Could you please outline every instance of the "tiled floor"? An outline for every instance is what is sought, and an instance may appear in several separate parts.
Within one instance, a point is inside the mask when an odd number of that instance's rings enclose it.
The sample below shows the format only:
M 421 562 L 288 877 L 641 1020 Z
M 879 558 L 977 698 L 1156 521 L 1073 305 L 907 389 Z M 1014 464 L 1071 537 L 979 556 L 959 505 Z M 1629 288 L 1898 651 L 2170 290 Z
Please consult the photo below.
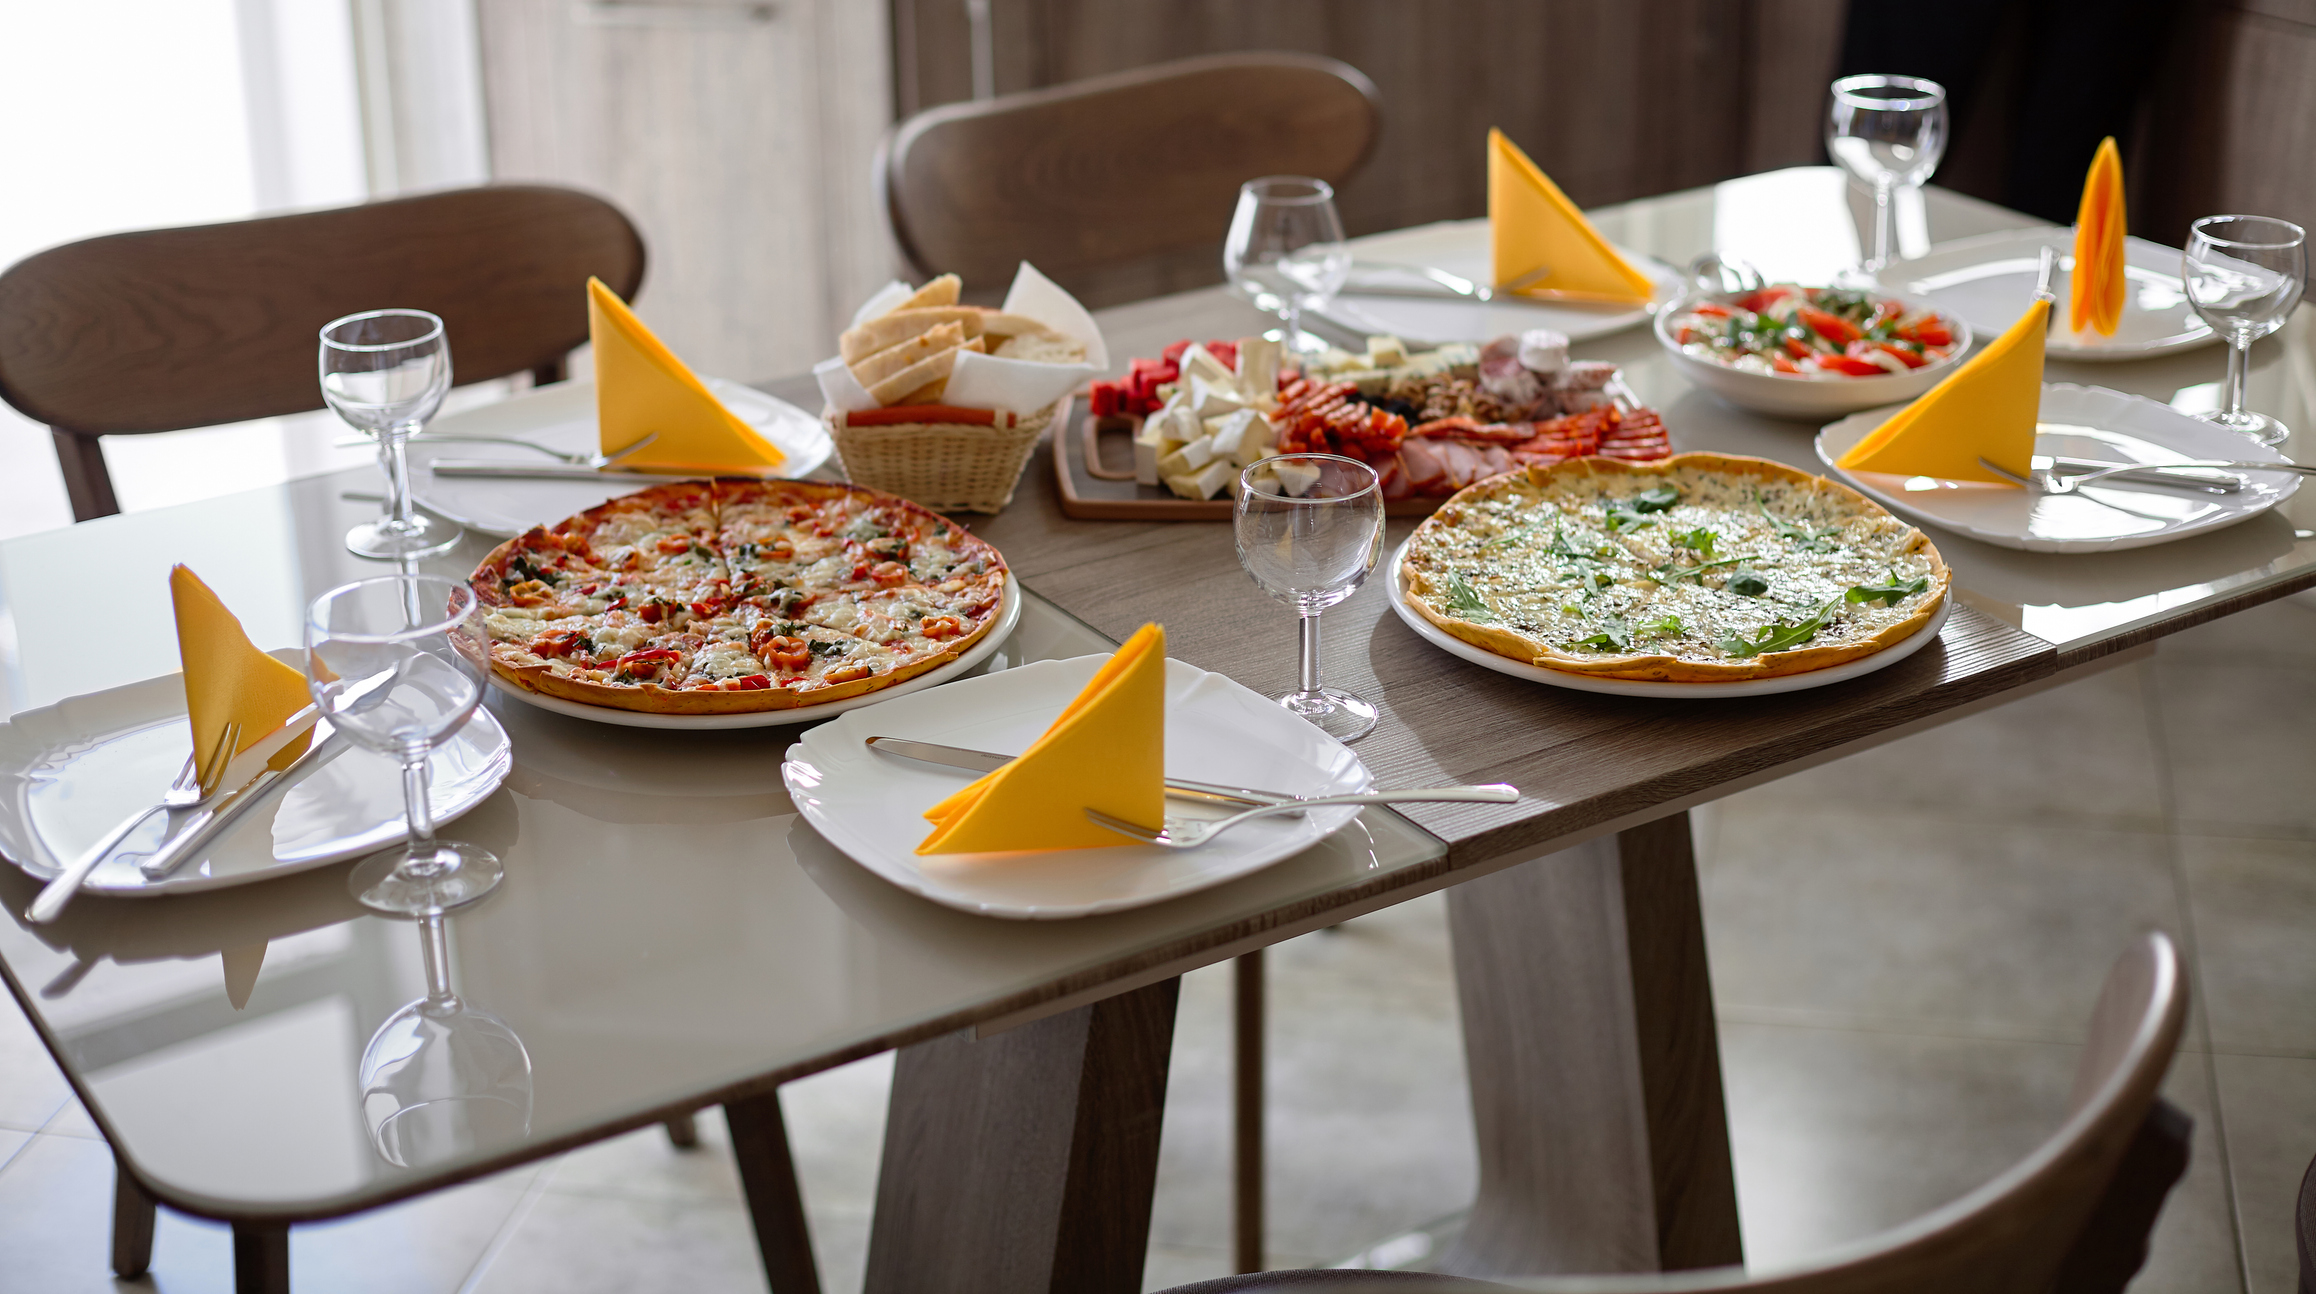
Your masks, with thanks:
M 1975 1187 L 2024 1153 L 2057 1123 L 2086 1013 L 2107 964 L 2134 932 L 2160 926 L 2184 941 L 2198 991 L 2189 1040 L 2166 1089 L 2197 1121 L 2193 1166 L 2164 1213 L 2139 1291 L 2291 1293 L 2291 1197 L 2316 1145 L 2316 609 L 2291 601 L 2167 640 L 2157 657 L 1728 800 L 1696 817 L 1746 1244 L 1754 1262 L 1782 1262 L 1901 1221 Z M 1271 1256 L 1278 1265 L 1331 1261 L 1450 1214 L 1470 1197 L 1474 1174 L 1442 903 L 1434 896 L 1284 945 L 1272 953 Z M 703 1150 L 679 1154 L 654 1130 L 399 1208 L 295 1233 L 293 1259 L 302 1289 L 428 1291 L 758 1290 L 763 1286 L 719 1120 L 708 1117 Z M 110 1162 L 20 1017 L 0 1013 L 0 1288 L 42 1291 L 107 1289 Z M 1228 969 L 1215 967 L 1185 981 L 1147 1282 L 1154 1289 L 1227 1269 Z M 793 1085 L 783 1092 L 828 1289 L 859 1287 L 890 1059 L 879 1058 Z M 220 1227 L 163 1214 L 151 1287 L 171 1293 L 229 1287 L 228 1237 Z

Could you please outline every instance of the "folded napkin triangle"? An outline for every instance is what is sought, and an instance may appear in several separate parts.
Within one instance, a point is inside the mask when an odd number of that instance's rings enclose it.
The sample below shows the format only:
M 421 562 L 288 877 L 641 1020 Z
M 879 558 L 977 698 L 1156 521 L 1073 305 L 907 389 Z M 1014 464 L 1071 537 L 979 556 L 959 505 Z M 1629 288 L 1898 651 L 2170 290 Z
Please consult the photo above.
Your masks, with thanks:
M 1489 131 L 1488 202 L 1494 278 L 1498 288 L 1518 284 L 1517 293 L 1544 298 L 1644 303 L 1653 297 L 1653 283 L 1621 258 L 1561 190 L 1499 128 Z M 1530 280 L 1540 268 L 1548 271 Z
M 1103 847 L 1132 843 L 1085 818 L 1087 807 L 1157 830 L 1164 825 L 1164 745 L 1165 637 L 1161 627 L 1148 623 L 1128 639 L 1037 741 L 1019 757 L 972 783 L 924 813 L 936 828 L 915 850 L 919 855 Z
M 260 651 L 247 636 L 239 621 L 187 566 L 173 566 L 170 581 L 196 767 L 206 768 L 227 726 L 237 721 L 242 727 L 233 754 L 254 745 L 311 702 L 306 679 L 302 672 Z M 290 743 L 269 762 L 273 768 L 284 768 L 306 749 L 310 734 Z M 217 790 L 214 782 L 204 781 L 204 792 Z
M 2024 477 L 2030 473 L 2038 419 L 2049 301 L 2036 300 L 2022 317 L 1974 358 L 1865 437 L 1837 460 L 1843 469 L 2013 485 L 1977 462 L 1981 456 Z
M 2109 136 L 2099 146 L 2085 182 L 2076 223 L 2069 317 L 2069 329 L 2078 332 L 2090 329 L 2107 336 L 2115 334 L 2126 302 L 2125 205 L 2120 155 L 2114 138 Z
M 601 451 L 610 455 L 655 432 L 652 444 L 619 462 L 622 467 L 759 473 L 784 461 L 784 453 L 724 407 L 697 376 L 599 279 L 588 279 L 590 330 L 595 369 Z

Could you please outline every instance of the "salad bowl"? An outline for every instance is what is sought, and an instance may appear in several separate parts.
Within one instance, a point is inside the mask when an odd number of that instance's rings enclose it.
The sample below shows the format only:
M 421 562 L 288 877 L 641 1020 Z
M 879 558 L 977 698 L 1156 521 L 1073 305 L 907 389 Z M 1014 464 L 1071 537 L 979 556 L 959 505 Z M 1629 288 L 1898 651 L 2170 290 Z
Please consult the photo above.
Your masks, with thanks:
M 1657 314 L 1654 333 L 1671 362 L 1685 379 L 1740 407 L 1772 416 L 1819 419 L 1915 399 L 1959 366 L 1973 342 L 1968 323 L 1923 301 L 1874 289 L 1825 289 L 1776 284 L 1746 292 L 1693 293 Z

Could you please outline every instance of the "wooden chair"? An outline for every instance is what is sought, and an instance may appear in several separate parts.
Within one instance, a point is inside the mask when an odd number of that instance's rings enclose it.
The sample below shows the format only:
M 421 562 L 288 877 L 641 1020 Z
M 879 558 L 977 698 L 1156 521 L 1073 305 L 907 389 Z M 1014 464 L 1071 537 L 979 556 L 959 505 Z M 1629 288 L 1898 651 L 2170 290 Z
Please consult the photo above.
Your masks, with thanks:
M 591 273 L 628 298 L 642 281 L 645 255 L 640 235 L 619 208 L 586 193 L 542 186 L 492 185 L 314 212 L 91 238 L 38 252 L 0 274 L 0 399 L 51 427 L 76 521 L 120 511 L 98 440 L 103 436 L 170 431 L 301 412 L 322 407 L 316 367 L 317 331 L 335 317 L 371 308 L 416 307 L 444 317 L 460 384 L 531 371 L 543 382 L 560 379 L 566 354 L 589 338 L 584 283 Z
M 1338 60 L 1295 53 L 1247 53 L 1185 59 L 1050 88 L 934 108 L 898 124 L 881 145 L 874 169 L 895 242 L 922 276 L 955 271 L 976 295 L 1001 293 L 1021 260 L 1030 260 L 1092 307 L 1220 281 L 1222 243 L 1241 183 L 1267 174 L 1305 174 L 1341 184 L 1369 157 L 1382 123 L 1376 89 L 1365 75 Z
M 1970 1194 L 1903 1226 L 1843 1247 L 1804 1267 L 1754 1277 L 1735 1267 L 1649 1275 L 1519 1278 L 1515 1286 L 1398 1272 L 1318 1271 L 1260 1273 L 1178 1287 L 1167 1294 L 1248 1294 L 1260 1290 L 1455 1292 L 1516 1289 L 1572 1294 L 1666 1294 L 1695 1291 L 1760 1294 L 2118 1294 L 2144 1261 L 2146 1238 L 2166 1194 L 2185 1169 L 2190 1120 L 2156 1095 L 2182 1030 L 2188 995 L 2176 949 L 2166 935 L 2151 933 L 2126 952 L 2107 977 L 2077 1071 L 2068 1118 L 2052 1136 L 2013 1168 Z

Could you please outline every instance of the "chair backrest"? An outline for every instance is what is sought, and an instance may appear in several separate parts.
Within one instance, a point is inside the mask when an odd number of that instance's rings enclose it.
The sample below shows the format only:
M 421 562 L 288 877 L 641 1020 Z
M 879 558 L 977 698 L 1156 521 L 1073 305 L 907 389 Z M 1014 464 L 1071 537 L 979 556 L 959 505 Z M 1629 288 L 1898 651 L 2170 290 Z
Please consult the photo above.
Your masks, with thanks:
M 1248 53 L 1191 58 L 1024 93 L 930 109 L 896 126 L 880 148 L 875 171 L 896 244 L 922 275 L 957 271 L 971 291 L 1002 291 L 1019 261 L 1029 260 L 1094 306 L 1220 279 L 1220 248 L 1241 183 L 1268 174 L 1307 174 L 1339 184 L 1357 171 L 1372 150 L 1382 120 L 1375 88 L 1365 75 L 1338 60 L 1295 53 Z
M 2094 1012 L 2078 1068 L 2069 1117 L 2053 1135 L 2013 1168 L 1966 1196 L 1894 1230 L 1871 1236 L 1790 1271 L 1755 1276 L 1736 1268 L 1648 1275 L 1524 1278 L 1501 1285 L 1441 1278 L 1429 1288 L 1448 1294 L 1507 1288 L 1565 1294 L 1855 1294 L 2050 1294 L 2081 1233 L 2149 1119 L 2183 1027 L 2188 993 L 2175 946 L 2157 931 L 2136 942 L 2112 968 Z M 1339 1288 L 1346 1294 L 1363 1289 L 1360 1273 L 1342 1272 L 1339 1286 L 1313 1271 L 1277 1286 L 1313 1291 Z M 1270 1287 L 1250 1276 L 1242 1288 L 1249 1294 Z M 1423 1287 L 1407 1282 L 1407 1294 L 1424 1294 Z
M 584 284 L 590 273 L 630 297 L 644 275 L 644 244 L 626 216 L 610 203 L 579 191 L 541 186 L 491 185 L 313 212 L 92 238 L 38 252 L 0 274 L 0 397 L 29 417 L 82 436 L 169 431 L 319 409 L 316 351 L 320 326 L 342 315 L 374 307 L 429 309 L 444 318 L 457 380 L 463 384 L 553 365 L 589 336 Z

